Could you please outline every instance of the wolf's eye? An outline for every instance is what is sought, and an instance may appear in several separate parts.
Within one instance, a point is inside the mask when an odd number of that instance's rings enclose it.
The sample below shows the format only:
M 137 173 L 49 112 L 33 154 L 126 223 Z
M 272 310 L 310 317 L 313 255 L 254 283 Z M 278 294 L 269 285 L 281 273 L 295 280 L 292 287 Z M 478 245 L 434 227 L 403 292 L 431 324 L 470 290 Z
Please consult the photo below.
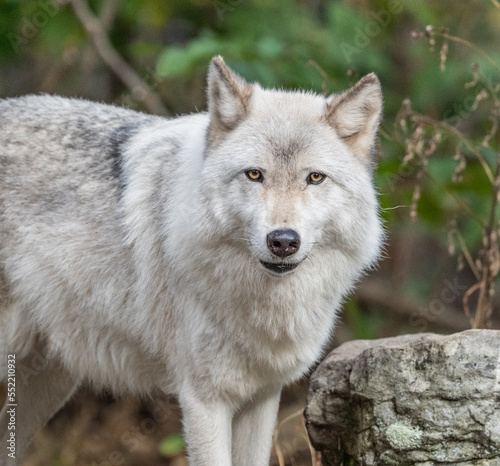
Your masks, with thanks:
M 255 182 L 261 182 L 263 181 L 263 177 L 262 172 L 256 169 L 250 169 L 252 170 L 247 170 L 245 173 L 248 179 Z
M 324 180 L 326 176 L 323 174 L 319 172 L 313 172 L 308 175 L 307 180 L 308 184 L 315 184 L 315 185 L 319 184 L 324 181 Z

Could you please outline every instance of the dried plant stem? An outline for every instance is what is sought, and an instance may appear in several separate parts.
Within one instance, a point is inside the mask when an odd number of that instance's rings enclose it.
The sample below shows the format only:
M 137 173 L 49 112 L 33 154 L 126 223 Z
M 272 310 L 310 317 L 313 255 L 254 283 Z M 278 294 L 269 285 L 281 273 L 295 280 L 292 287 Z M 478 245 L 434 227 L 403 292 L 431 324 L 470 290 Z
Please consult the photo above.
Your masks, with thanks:
M 489 118 L 492 124 L 490 129 L 479 145 L 466 137 L 459 129 L 448 122 L 414 112 L 408 99 L 404 100 L 396 118 L 394 129 L 396 135 L 400 130 L 406 138 L 408 131 L 408 121 L 414 127 L 410 137 L 405 139 L 405 155 L 402 165 L 409 163 L 418 155 L 420 162 L 420 169 L 417 176 L 410 215 L 416 216 L 416 203 L 420 195 L 422 173 L 424 174 L 453 198 L 469 217 L 477 221 L 481 227 L 483 235 L 482 246 L 478 258 L 474 261 L 456 225 L 451 234 L 455 233 L 461 246 L 462 252 L 475 276 L 478 283 L 468 289 L 463 298 L 465 314 L 470 321 L 473 328 L 486 328 L 490 325 L 495 287 L 495 280 L 500 271 L 500 247 L 499 243 L 500 225 L 497 221 L 497 211 L 500 200 L 500 152 L 497 153 L 496 163 L 488 162 L 483 154 L 483 148 L 493 149 L 493 139 L 498 138 L 496 150 L 500 147 L 499 119 L 500 111 L 500 84 L 495 84 L 485 75 L 481 88 L 465 116 L 460 115 L 460 121 L 477 109 L 480 102 L 490 98 L 492 105 Z M 489 217 L 484 220 L 457 195 L 438 182 L 426 168 L 426 155 L 432 155 L 441 140 L 434 135 L 442 133 L 460 141 L 456 148 L 455 160 L 459 160 L 452 178 L 453 182 L 462 181 L 467 165 L 466 155 L 461 149 L 461 145 L 468 153 L 473 154 L 482 167 L 492 187 L 492 196 Z M 427 37 L 432 46 L 436 45 L 435 37 L 439 36 L 444 40 L 440 53 L 441 70 L 444 69 L 448 52 L 448 42 L 454 42 L 466 47 L 477 54 L 496 70 L 500 71 L 500 66 L 486 51 L 467 40 L 451 35 L 445 30 L 437 31 L 431 26 L 427 26 L 426 30 L 414 37 Z M 479 65 L 475 64 L 473 81 L 466 84 L 466 88 L 477 86 L 480 78 Z M 478 297 L 474 315 L 470 312 L 469 299 L 478 290 Z M 424 131 L 430 129 L 434 132 L 431 140 Z M 491 0 L 495 7 L 500 9 L 500 0 Z M 427 140 L 429 144 L 427 151 L 420 150 Z
M 476 290 L 480 288 L 481 284 L 479 282 L 477 283 L 467 290 L 463 297 L 463 304 L 465 315 L 469 320 L 472 327 L 474 323 L 474 321 L 471 316 L 470 309 L 468 302 L 470 297 Z
M 445 32 L 440 32 L 436 31 L 433 33 L 437 36 L 440 36 L 444 38 L 454 42 L 459 43 L 471 49 L 484 58 L 491 65 L 495 68 L 500 71 L 500 66 L 482 49 L 469 41 L 462 38 L 451 35 Z
M 465 240 L 463 236 L 456 226 L 453 231 L 457 238 L 459 242 L 461 250 L 471 270 L 478 281 L 480 280 L 480 273 L 475 264 L 471 254 L 466 244 Z
M 327 96 L 331 93 L 328 90 L 328 83 L 337 84 L 319 64 L 315 61 L 311 59 L 307 63 L 308 66 L 312 66 L 319 73 L 323 80 L 322 85 L 322 90 L 324 95 Z
M 123 58 L 113 47 L 106 33 L 106 27 L 110 28 L 109 22 L 114 14 L 112 7 L 105 15 L 105 20 L 109 23 L 104 25 L 100 19 L 93 14 L 86 0 L 70 0 L 76 15 L 91 39 L 94 46 L 101 59 L 108 65 L 119 78 L 132 92 L 139 91 L 143 96 L 142 101 L 149 111 L 159 114 L 169 114 L 160 98 Z
M 444 185 L 427 170 L 422 172 L 428 178 L 448 195 L 453 198 L 463 211 L 467 212 L 468 215 L 473 219 L 483 228 L 486 226 L 482 218 L 473 211 L 459 196 L 450 190 Z
M 489 238 L 485 253 L 486 259 L 483 265 L 483 273 L 479 287 L 480 292 L 476 311 L 472 327 L 474 329 L 481 329 L 487 327 L 487 319 L 491 310 L 491 292 L 490 294 L 493 279 L 487 257 L 490 244 Z M 491 235 L 487 234 L 488 238 Z
M 274 447 L 278 458 L 279 466 L 285 466 L 284 455 L 279 443 L 278 439 L 282 426 L 286 423 L 295 418 L 303 416 L 303 408 L 301 408 L 287 416 L 278 423 L 275 430 L 273 437 L 273 441 Z M 302 418 L 303 426 L 305 430 L 305 425 Z
M 480 153 L 467 139 L 465 135 L 456 128 L 442 121 L 440 121 L 428 116 L 416 114 L 411 115 L 415 120 L 426 124 L 435 127 L 439 128 L 455 136 L 461 140 L 466 148 L 471 151 L 481 164 L 490 182 L 493 183 L 495 178 L 492 171 L 488 164 L 484 158 Z
M 498 239 L 495 231 L 496 219 L 496 213 L 498 202 L 498 197 L 500 186 L 500 152 L 498 152 L 495 180 L 493 184 L 492 202 L 489 220 L 484 232 L 484 249 L 482 257 L 482 275 L 480 283 L 480 292 L 477 307 L 473 324 L 473 329 L 479 329 L 487 327 L 492 308 L 493 284 L 495 276 L 498 272 L 498 264 L 494 263 L 498 261 Z
M 277 439 L 274 439 L 274 447 L 278 458 L 279 466 L 285 466 L 284 458 L 283 453 L 279 444 L 277 441 Z

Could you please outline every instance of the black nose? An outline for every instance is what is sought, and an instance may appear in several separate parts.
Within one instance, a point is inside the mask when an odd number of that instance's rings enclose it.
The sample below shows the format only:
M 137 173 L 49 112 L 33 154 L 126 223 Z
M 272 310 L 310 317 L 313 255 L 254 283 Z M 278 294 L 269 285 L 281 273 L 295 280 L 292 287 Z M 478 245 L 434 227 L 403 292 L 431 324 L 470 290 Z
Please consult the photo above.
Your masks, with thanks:
M 280 230 L 275 230 L 268 234 L 267 239 L 267 244 L 269 249 L 273 255 L 283 258 L 290 256 L 296 253 L 300 246 L 300 237 L 298 233 L 291 229 L 278 229 Z

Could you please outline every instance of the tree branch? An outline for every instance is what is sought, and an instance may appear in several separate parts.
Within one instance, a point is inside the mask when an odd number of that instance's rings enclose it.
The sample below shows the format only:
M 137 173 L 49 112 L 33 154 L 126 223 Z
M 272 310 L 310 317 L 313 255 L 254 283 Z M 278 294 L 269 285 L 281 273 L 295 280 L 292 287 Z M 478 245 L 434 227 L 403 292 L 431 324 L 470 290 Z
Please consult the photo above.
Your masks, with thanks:
M 138 99 L 142 101 L 149 111 L 153 113 L 167 115 L 168 111 L 162 102 L 160 98 L 123 58 L 118 53 L 113 47 L 106 33 L 106 31 L 100 19 L 93 14 L 85 0 L 70 0 L 76 15 L 89 36 L 97 52 L 101 58 L 113 71 Z M 113 16 L 113 8 L 109 8 L 109 13 L 103 14 L 109 28 L 109 18 Z
M 103 29 L 107 32 L 110 30 L 116 16 L 117 11 L 120 0 L 106 0 L 103 5 L 101 10 L 99 14 L 99 19 L 102 25 Z

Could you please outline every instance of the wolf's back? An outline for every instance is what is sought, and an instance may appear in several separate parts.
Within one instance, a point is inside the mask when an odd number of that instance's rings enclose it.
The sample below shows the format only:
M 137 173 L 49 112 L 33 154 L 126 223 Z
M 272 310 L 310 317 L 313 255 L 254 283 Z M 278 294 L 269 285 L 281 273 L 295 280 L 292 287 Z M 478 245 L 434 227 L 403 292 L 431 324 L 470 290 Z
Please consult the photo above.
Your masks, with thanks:
M 40 215 L 44 212 L 57 210 L 69 205 L 79 197 L 89 198 L 92 190 L 115 191 L 124 181 L 121 175 L 121 155 L 123 146 L 140 127 L 154 121 L 155 117 L 124 109 L 80 100 L 49 96 L 28 96 L 0 101 L 0 206 L 1 222 L 21 221 L 10 216 Z
M 120 148 L 140 127 L 156 120 L 158 118 L 122 108 L 100 104 L 78 99 L 70 99 L 53 96 L 26 96 L 19 98 L 0 100 L 0 164 L 3 169 L 0 173 L 3 182 L 9 181 L 6 177 L 18 174 L 24 178 L 29 177 L 31 169 L 41 170 L 45 176 L 60 176 L 63 166 L 74 175 L 85 169 L 91 168 L 91 173 L 96 174 L 101 170 L 103 174 L 118 175 Z
M 140 128 L 154 123 L 159 118 L 121 108 L 81 100 L 49 96 L 27 96 L 19 98 L 0 100 L 0 317 L 12 300 L 12 284 L 21 277 L 14 276 L 14 271 L 28 275 L 34 268 L 49 267 L 49 260 L 42 257 L 44 246 L 47 250 L 56 245 L 58 234 L 69 246 L 73 237 L 75 246 L 79 238 L 102 237 L 102 247 L 113 240 L 111 229 L 118 223 L 117 204 L 126 181 L 121 170 L 122 151 L 127 142 Z M 24 267 L 18 265 L 22 257 L 32 258 Z M 61 254 L 65 244 L 59 243 Z

